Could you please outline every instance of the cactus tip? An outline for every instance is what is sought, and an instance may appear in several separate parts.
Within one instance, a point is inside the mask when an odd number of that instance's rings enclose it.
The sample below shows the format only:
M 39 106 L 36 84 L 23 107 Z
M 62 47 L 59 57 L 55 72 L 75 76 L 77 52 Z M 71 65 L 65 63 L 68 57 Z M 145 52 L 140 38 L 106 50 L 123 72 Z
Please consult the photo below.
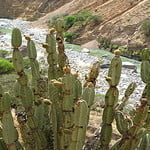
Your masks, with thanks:
M 28 36 L 24 35 L 25 39 L 29 41 L 30 40 L 32 39 Z
M 53 29 L 52 27 L 49 31 L 50 34 L 53 34 L 55 31 L 54 27 Z
M 64 68 L 63 66 L 63 71 L 66 73 L 70 73 L 71 70 L 69 66 L 67 64 Z
M 114 51 L 115 56 L 116 55 L 120 55 L 121 53 L 122 52 L 118 49 Z

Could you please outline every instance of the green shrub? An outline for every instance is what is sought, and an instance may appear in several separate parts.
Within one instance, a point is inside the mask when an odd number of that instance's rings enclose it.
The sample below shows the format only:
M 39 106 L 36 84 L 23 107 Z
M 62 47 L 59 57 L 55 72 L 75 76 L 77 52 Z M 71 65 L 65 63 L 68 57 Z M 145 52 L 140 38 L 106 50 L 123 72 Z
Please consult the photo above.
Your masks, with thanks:
M 76 21 L 75 22 L 76 18 L 75 16 L 67 16 L 64 18 L 65 22 L 65 29 L 68 29 L 72 27 Z
M 66 41 L 70 42 L 72 40 L 77 38 L 78 36 L 79 38 L 80 33 L 78 32 L 66 32 L 64 36 L 66 39 Z
M 67 13 L 63 13 L 61 14 L 57 14 L 51 17 L 50 20 L 46 21 L 46 22 L 49 27 L 54 27 L 52 26 L 56 23 L 55 22 L 58 18 L 62 18 L 67 15 Z
M 13 64 L 8 61 L 4 59 L 0 59 L 0 74 L 8 73 L 14 70 Z
M 34 17 L 29 17 L 25 19 L 28 21 L 36 21 L 40 18 Z
M 142 24 L 141 29 L 143 33 L 147 36 L 150 36 L 150 20 L 145 20 Z
M 101 16 L 95 15 L 94 15 L 88 10 L 83 10 L 82 12 L 73 14 L 74 15 L 64 17 L 65 23 L 65 28 L 66 30 L 72 27 L 73 26 L 86 26 L 89 22 L 93 20 L 94 24 L 97 25 L 100 23 L 101 23 L 102 19 L 101 21 Z
M 85 26 L 91 22 L 92 20 L 95 26 L 96 25 L 97 25 L 101 23 L 102 21 L 101 16 L 97 15 L 94 15 L 90 12 L 91 11 L 86 9 L 78 13 L 73 14 L 68 16 L 66 13 L 54 15 L 48 22 L 47 20 L 47 23 L 49 27 L 53 27 L 55 23 L 55 21 L 59 18 L 63 18 L 65 23 L 65 27 L 64 25 L 65 30 L 67 30 L 72 27 L 75 26 Z
M 0 56 L 1 58 L 5 58 L 8 54 L 9 52 L 5 50 L 0 50 Z

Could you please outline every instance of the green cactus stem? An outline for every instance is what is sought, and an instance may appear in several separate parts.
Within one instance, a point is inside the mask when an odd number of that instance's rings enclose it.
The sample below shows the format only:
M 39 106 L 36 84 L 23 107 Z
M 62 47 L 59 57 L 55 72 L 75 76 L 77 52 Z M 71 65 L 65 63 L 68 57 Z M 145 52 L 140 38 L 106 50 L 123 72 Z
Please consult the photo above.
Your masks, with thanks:
M 76 104 L 74 110 L 74 118 L 73 123 L 74 125 L 72 134 L 71 141 L 69 148 L 66 150 L 81 150 L 83 146 L 85 141 L 84 141 L 85 139 L 86 131 L 88 116 L 88 107 L 86 101 L 82 100 L 79 100 Z
M 102 150 L 108 150 L 109 148 L 109 144 L 111 140 L 112 134 L 112 125 L 111 125 L 114 119 L 115 113 L 115 107 L 114 107 L 118 100 L 119 92 L 116 86 L 118 85 L 120 78 L 121 74 L 121 70 L 122 64 L 120 57 L 120 50 L 119 52 L 118 50 L 114 52 L 115 54 L 114 58 L 112 59 L 108 73 L 108 77 L 106 77 L 106 81 L 109 83 L 110 87 L 107 92 L 105 96 L 105 107 L 103 112 L 102 123 L 102 127 L 100 135 L 100 145 Z
M 8 150 L 8 149 L 5 142 L 4 141 L 2 135 L 2 127 L 0 125 L 0 149 L 3 150 Z
M 11 43 L 14 48 L 17 48 L 21 46 L 22 42 L 22 38 L 20 30 L 18 28 L 14 28 L 12 32 L 12 34 Z
M 150 144 L 150 134 L 145 134 L 142 138 L 139 148 L 141 150 L 149 150 Z
M 2 99 L 2 113 L 3 111 L 2 119 L 2 131 L 3 139 L 7 146 L 8 150 L 16 150 L 17 148 L 17 143 L 20 148 L 21 149 L 23 149 L 19 146 L 21 146 L 18 141 L 18 133 L 14 125 L 13 118 L 11 114 L 10 105 L 11 107 L 11 98 L 9 94 L 10 93 L 4 93 Z
M 145 127 L 144 129 L 141 128 L 144 124 L 147 117 L 147 112 L 148 108 L 147 106 L 147 102 L 145 98 L 141 98 L 141 105 L 137 107 L 135 115 L 133 119 L 133 125 L 129 127 L 129 128 L 119 141 L 110 149 L 113 150 L 114 150 L 115 147 L 120 147 L 121 150 L 135 150 L 138 146 L 142 137 L 143 137 L 144 134 L 145 136 L 145 129 L 146 131 Z M 125 128 L 125 123 L 124 125 L 122 124 L 120 132 L 123 128 L 124 126 Z M 115 121 L 119 121 L 121 120 L 117 120 Z M 118 123 L 119 125 L 119 122 Z
M 59 71 L 61 77 L 64 73 L 63 70 L 63 68 L 64 66 L 69 63 L 68 60 L 68 59 L 65 53 L 65 48 L 63 43 L 64 41 L 63 30 L 64 32 L 64 21 L 61 19 L 57 19 L 55 23 L 55 27 L 57 32 L 56 35 L 56 41 L 58 46 L 57 51 L 58 49 L 58 57 Z
M 30 60 L 31 69 L 32 73 L 32 89 L 34 93 L 34 98 L 35 108 L 34 106 L 35 111 L 34 114 L 37 119 L 37 124 L 40 130 L 41 129 L 42 131 L 46 131 L 43 133 L 47 134 L 47 128 L 49 128 L 47 124 L 50 122 L 48 115 L 49 110 L 49 106 L 48 106 L 43 103 L 41 98 L 46 98 L 47 94 L 47 87 L 48 89 L 47 81 L 43 78 L 42 78 L 40 74 L 38 61 L 36 60 L 37 56 L 37 53 L 36 48 L 34 43 L 31 39 L 30 37 L 25 36 L 25 38 L 27 41 L 27 48 L 28 56 Z
M 133 83 L 130 83 L 125 92 L 124 96 L 121 101 L 122 102 L 118 103 L 115 107 L 116 107 L 116 110 L 123 110 L 124 107 L 131 94 L 133 93 L 136 87 L 137 86 L 135 82 L 131 82 Z
M 74 89 L 74 85 L 76 81 L 75 77 L 70 72 L 70 68 L 71 67 L 67 66 L 63 69 L 65 73 L 63 77 L 62 78 L 62 83 L 63 83 L 62 87 L 63 99 L 62 104 L 63 120 L 62 133 L 61 137 L 62 149 L 67 149 L 71 141 L 70 135 L 71 137 L 72 133 L 73 121 L 74 109 L 74 93 L 73 95 Z
M 46 43 L 43 43 L 43 47 L 45 48 L 47 53 L 48 53 L 47 60 L 47 61 L 49 65 L 48 71 L 48 75 L 49 81 L 53 79 L 56 79 L 58 76 L 58 66 L 57 68 L 58 62 L 58 55 L 56 51 L 56 41 L 54 33 L 55 31 L 52 27 L 52 30 L 51 28 L 49 34 L 47 34 L 46 39 Z
M 19 76 L 18 79 L 17 78 L 20 87 L 20 91 L 19 91 L 22 103 L 24 108 L 25 108 L 25 112 L 27 116 L 27 120 L 26 122 L 28 129 L 29 127 L 30 133 L 30 138 L 35 140 L 34 141 L 32 144 L 30 143 L 27 145 L 31 148 L 29 149 L 37 148 L 41 150 L 42 150 L 46 149 L 47 145 L 46 140 L 42 132 L 39 131 L 37 127 L 36 119 L 33 114 L 32 107 L 34 98 L 33 95 L 32 91 L 29 87 L 28 84 L 28 80 L 27 76 L 24 71 L 23 64 L 23 59 L 21 53 L 18 48 L 14 47 L 13 50 L 13 61 L 14 67 L 16 71 Z M 13 30 L 12 35 L 12 41 L 18 41 L 18 36 L 14 36 L 18 33 L 18 30 Z M 19 39 L 20 41 L 22 40 L 20 39 Z M 23 130 L 24 129 L 20 130 L 23 131 Z M 24 135 L 23 132 L 22 135 Z M 23 137 L 26 138 L 26 137 L 27 136 Z M 27 139 L 24 140 L 27 141 Z

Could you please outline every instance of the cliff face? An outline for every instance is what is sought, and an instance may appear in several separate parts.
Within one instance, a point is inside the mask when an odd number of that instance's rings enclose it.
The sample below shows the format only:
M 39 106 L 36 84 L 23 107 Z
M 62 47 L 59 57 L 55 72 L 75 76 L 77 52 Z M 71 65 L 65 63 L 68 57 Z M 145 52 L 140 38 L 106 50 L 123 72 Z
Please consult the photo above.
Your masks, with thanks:
M 58 0 L 4 0 L 0 0 L 0 17 L 6 17 L 10 18 L 15 17 L 39 18 L 37 21 L 33 22 L 33 25 L 41 27 L 45 24 L 46 27 L 45 22 L 55 15 L 64 13 L 71 14 L 82 11 L 84 9 L 89 9 L 94 14 L 102 16 L 103 20 L 101 24 L 94 26 L 90 24 L 83 29 L 82 30 L 80 37 L 75 40 L 74 39 L 74 43 L 79 44 L 83 44 L 92 40 L 102 38 L 108 41 L 112 44 L 118 44 L 116 45 L 126 46 L 137 49 L 143 47 L 150 47 L 150 38 L 143 35 L 140 30 L 141 25 L 143 21 L 150 18 L 150 0 Z
M 65 4 L 66 3 L 70 2 L 72 0 L 59 0 L 61 1 L 55 0 L 0 0 L 0 17 L 3 18 L 1 17 L 9 18 L 24 17 L 28 18 L 33 17 L 38 17 L 36 18 L 43 16 L 47 13 L 53 11 L 58 8 Z

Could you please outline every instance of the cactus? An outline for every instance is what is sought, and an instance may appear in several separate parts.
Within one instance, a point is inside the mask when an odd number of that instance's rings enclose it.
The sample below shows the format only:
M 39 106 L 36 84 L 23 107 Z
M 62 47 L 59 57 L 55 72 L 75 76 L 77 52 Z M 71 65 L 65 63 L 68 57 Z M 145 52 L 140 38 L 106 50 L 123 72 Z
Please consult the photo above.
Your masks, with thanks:
M 125 92 L 124 96 L 121 101 L 121 103 L 120 103 L 115 106 L 116 108 L 116 110 L 123 110 L 123 108 L 125 105 L 125 104 L 129 98 L 130 96 L 134 91 L 136 87 L 136 83 L 135 82 L 131 82 L 133 83 L 130 83 Z
M 30 130 L 29 133 L 33 136 L 33 137 L 31 137 L 30 137 L 33 141 L 33 138 L 34 137 L 34 139 L 35 143 L 31 144 L 32 143 L 28 144 L 30 148 L 28 149 L 36 148 L 36 147 L 40 149 L 45 149 L 47 146 L 46 141 L 43 134 L 37 129 L 36 119 L 33 115 L 32 109 L 33 101 L 33 95 L 32 91 L 28 85 L 28 80 L 27 76 L 24 71 L 23 64 L 23 59 L 21 53 L 18 48 L 19 47 L 14 47 L 13 50 L 13 61 L 14 67 L 16 71 L 19 76 L 18 79 L 17 78 L 20 88 L 19 92 L 20 94 L 22 103 L 24 108 L 25 108 L 25 112 L 28 118 L 26 123 L 27 125 L 27 129 L 29 126 Z M 17 38 L 20 37 L 20 32 L 17 31 L 19 30 L 14 29 L 12 33 L 12 41 L 16 41 L 15 42 L 19 39 L 15 39 Z M 26 134 L 25 139 L 26 138 L 28 137 Z M 13 45 L 15 43 L 12 43 L 12 47 Z M 23 130 L 24 129 L 20 130 L 23 131 Z M 24 140 L 27 141 L 27 139 Z M 25 134 L 21 134 L 24 135 L 25 135 Z M 44 141 L 44 146 L 43 144 Z M 20 41 L 22 41 L 21 39 Z M 24 125 L 23 126 L 24 128 Z
M 114 51 L 115 55 L 111 62 L 110 67 L 108 73 L 108 77 L 106 77 L 106 81 L 108 82 L 110 87 L 109 88 L 105 96 L 105 107 L 103 113 L 102 122 L 102 126 L 100 140 L 101 149 L 104 150 L 102 149 L 106 150 L 109 149 L 109 144 L 111 139 L 112 133 L 112 127 L 111 123 L 113 122 L 114 118 L 115 111 L 115 107 L 114 107 L 118 100 L 119 92 L 116 86 L 118 85 L 120 78 L 121 73 L 121 69 L 122 63 L 120 57 L 120 51 L 118 54 L 118 51 Z
M 1 143 L 1 144 L 4 148 L 5 150 L 5 147 L 7 146 L 8 150 L 14 150 L 18 149 L 22 150 L 23 149 L 18 140 L 18 133 L 14 125 L 13 118 L 11 112 L 11 98 L 9 94 L 10 93 L 3 93 L 2 96 L 1 102 L 2 110 L 1 108 L 2 114 L 2 120 L 1 118 L 2 126 L 2 136 L 5 143 L 4 145 L 3 140 Z M 7 145 L 6 146 L 5 145 L 6 144 Z
M 119 131 L 122 135 L 122 137 L 116 144 L 111 147 L 111 150 L 115 150 L 119 148 L 122 150 L 127 150 L 129 149 L 134 150 L 139 147 L 140 150 L 143 148 L 143 144 L 147 145 L 145 146 L 145 150 L 149 143 L 145 143 L 148 141 L 146 139 L 149 126 L 149 83 L 149 68 L 148 70 L 149 64 L 150 54 L 148 50 L 143 50 L 142 55 L 141 74 L 142 81 L 146 83 L 146 86 L 143 92 L 142 96 L 140 100 L 141 104 L 138 106 L 137 107 L 133 117 L 132 121 L 130 120 L 131 123 L 129 125 L 128 119 L 126 120 L 123 113 L 119 111 L 120 112 L 116 112 L 116 117 L 117 127 Z M 130 84 L 125 93 L 125 96 L 123 102 L 118 108 L 118 110 L 122 110 L 124 106 L 124 102 L 128 99 L 128 97 L 133 91 L 135 87 L 134 85 Z
M 59 68 L 60 76 L 62 76 L 64 72 L 63 73 L 63 68 L 66 64 L 70 63 L 68 61 L 68 59 L 65 53 L 65 48 L 63 43 L 64 41 L 63 30 L 64 32 L 64 21 L 62 19 L 58 19 L 57 21 L 56 19 L 55 27 L 57 32 L 56 35 L 56 40 L 58 47 L 58 60 Z
M 38 61 L 36 60 L 37 54 L 34 42 L 29 36 L 24 36 L 27 41 L 28 54 L 30 61 L 32 76 L 32 83 L 30 84 L 28 77 L 24 70 L 23 63 L 23 59 L 19 48 L 22 42 L 21 33 L 19 29 L 15 28 L 12 33 L 13 58 L 13 62 L 15 70 L 18 75 L 17 81 L 14 87 L 13 99 L 15 97 L 17 119 L 19 126 L 19 130 L 23 143 L 19 143 L 17 131 L 14 124 L 10 106 L 11 104 L 9 93 L 3 93 L 2 87 L 0 85 L 0 119 L 2 123 L 0 127 L 0 149 L 10 149 L 14 150 L 19 149 L 32 150 L 30 149 L 43 150 L 81 150 L 84 144 L 86 135 L 86 128 L 88 124 L 91 106 L 93 105 L 94 101 L 96 80 L 99 73 L 99 62 L 95 62 L 85 79 L 85 83 L 82 85 L 78 78 L 78 71 L 76 74 L 72 74 L 68 59 L 65 53 L 63 32 L 64 28 L 63 21 L 60 19 L 56 21 L 55 27 L 56 29 L 56 37 L 54 33 L 55 29 L 51 29 L 46 37 L 46 42 L 42 44 L 48 54 L 47 59 L 48 65 L 48 78 L 44 77 L 40 74 Z M 122 63 L 120 57 L 120 51 L 116 49 L 114 58 L 112 59 L 106 80 L 109 84 L 109 88 L 105 96 L 105 106 L 102 118 L 102 126 L 100 136 L 100 149 L 105 150 L 129 150 L 142 149 L 148 150 L 149 146 L 149 137 L 150 117 L 149 109 L 150 99 L 150 72 L 148 68 L 150 67 L 150 53 L 147 49 L 142 52 L 141 77 L 146 86 L 140 100 L 141 104 L 137 106 L 134 115 L 131 117 L 125 115 L 123 110 L 126 102 L 135 89 L 136 85 L 135 83 L 131 83 L 126 90 L 124 96 L 121 101 L 121 103 L 117 103 L 118 101 L 119 92 L 117 88 L 120 79 Z M 115 118 L 117 128 L 121 135 L 121 138 L 111 147 L 109 146 L 112 136 L 112 123 Z

